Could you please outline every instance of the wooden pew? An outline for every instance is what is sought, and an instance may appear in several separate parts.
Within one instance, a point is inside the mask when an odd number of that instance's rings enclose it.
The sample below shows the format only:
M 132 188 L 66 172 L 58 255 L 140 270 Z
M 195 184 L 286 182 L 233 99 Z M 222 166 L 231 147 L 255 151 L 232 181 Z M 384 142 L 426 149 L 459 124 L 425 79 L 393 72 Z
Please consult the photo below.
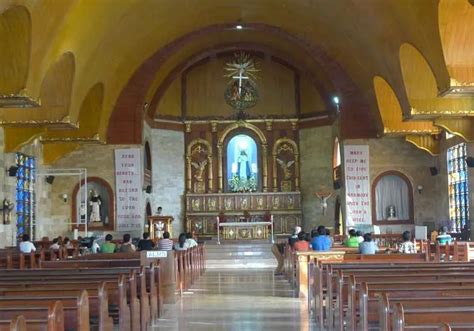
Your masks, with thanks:
M 392 326 L 393 326 L 392 331 L 415 330 L 435 330 L 440 327 L 443 323 L 449 323 L 449 327 L 453 330 L 462 329 L 466 329 L 470 330 L 474 329 L 474 307 L 470 306 L 464 307 L 456 307 L 452 308 L 448 307 L 414 308 L 405 308 L 401 303 L 397 303 L 394 310 Z
M 15 330 L 22 331 L 26 330 L 31 331 L 65 331 L 63 309 L 61 301 L 56 301 L 52 303 L 45 309 L 38 307 L 34 310 L 25 310 L 23 315 L 18 315 L 6 320 L 2 318 L 0 321 L 0 331 Z
M 39 285 L 32 285 L 25 288 L 19 288 L 18 285 L 13 284 L 9 287 L 4 284 L 0 287 L 0 294 L 4 297 L 14 300 L 14 298 L 20 299 L 29 298 L 37 298 L 31 300 L 34 301 L 48 300 L 48 298 L 58 299 L 57 298 L 76 296 L 74 297 L 83 296 L 83 291 L 87 288 L 88 297 L 91 302 L 97 302 L 91 308 L 97 307 L 95 311 L 89 309 L 89 316 L 97 320 L 100 330 L 112 330 L 113 326 L 113 322 L 109 315 L 108 293 L 107 290 L 106 283 L 102 283 L 97 289 L 95 284 L 90 285 L 88 289 L 84 284 L 61 284 L 47 283 Z M 121 315 L 123 314 L 126 318 L 126 311 L 121 311 Z M 126 330 L 128 328 L 124 327 L 120 329 Z M 82 317 L 85 307 L 82 311 Z
M 353 302 L 349 299 L 348 316 L 347 323 L 350 330 L 356 330 L 358 326 L 365 330 L 369 328 L 370 322 L 377 323 L 379 318 L 379 306 L 378 297 L 387 291 L 394 292 L 399 289 L 409 288 L 413 290 L 413 295 L 416 294 L 423 297 L 426 293 L 441 287 L 447 289 L 447 293 L 455 292 L 466 286 L 467 289 L 474 288 L 474 279 L 471 279 L 471 282 L 460 282 L 445 280 L 439 281 L 417 281 L 414 277 L 410 280 L 400 281 L 395 280 L 391 281 L 372 283 L 363 282 L 360 287 L 359 303 Z M 360 314 L 360 323 L 357 324 L 357 314 Z M 439 295 L 441 292 L 435 292 Z M 339 319 L 339 323 L 343 322 Z
M 63 306 L 64 322 L 64 327 L 68 330 L 89 331 L 90 327 L 89 320 L 89 301 L 87 291 L 83 291 L 79 297 L 72 297 L 69 299 L 58 297 L 60 298 L 32 298 L 28 297 L 24 298 L 0 298 L 0 319 L 4 320 L 9 318 L 13 318 L 19 314 L 25 316 L 32 317 L 31 312 L 40 314 L 45 310 L 46 310 L 57 301 L 61 302 Z
M 331 326 L 333 323 L 333 309 L 332 300 L 327 300 L 334 297 L 336 276 L 338 270 L 356 272 L 370 276 L 378 273 L 390 275 L 397 270 L 403 270 L 404 273 L 410 272 L 427 271 L 435 271 L 440 270 L 444 273 L 448 266 L 453 272 L 458 270 L 458 272 L 470 270 L 474 273 L 474 264 L 464 263 L 442 263 L 444 264 L 411 263 L 406 265 L 402 264 L 379 264 L 381 263 L 365 264 L 342 263 L 338 264 L 325 264 L 319 260 L 318 264 L 312 266 L 315 270 L 315 280 L 312 292 L 314 292 L 313 304 L 316 320 L 322 329 L 325 314 Z M 323 289 L 326 288 L 326 296 Z
M 431 297 L 421 298 L 413 297 L 409 298 L 389 297 L 386 293 L 382 293 L 378 298 L 379 308 L 378 318 L 380 322 L 379 325 L 381 330 L 392 330 L 391 320 L 392 321 L 394 305 L 397 303 L 401 303 L 406 308 L 420 308 L 433 306 L 440 307 L 474 306 L 474 297 Z
M 26 331 L 26 321 L 24 317 L 25 316 L 19 315 L 12 319 L 12 320 L 10 323 L 10 331 Z

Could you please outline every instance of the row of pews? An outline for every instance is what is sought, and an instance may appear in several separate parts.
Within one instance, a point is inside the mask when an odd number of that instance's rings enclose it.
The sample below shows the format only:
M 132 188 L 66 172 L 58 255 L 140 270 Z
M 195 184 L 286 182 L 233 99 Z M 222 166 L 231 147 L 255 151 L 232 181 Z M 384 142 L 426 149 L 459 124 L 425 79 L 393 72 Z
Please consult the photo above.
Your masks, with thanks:
M 466 257 L 469 244 L 438 245 L 426 242 L 424 252 L 416 254 L 390 254 L 360 255 L 349 249 L 339 248 L 331 252 L 292 252 L 289 248 L 286 253 L 285 272 L 288 278 L 299 292 L 300 296 L 307 297 L 309 310 L 321 330 L 355 331 L 382 330 L 400 331 L 405 330 L 474 330 L 474 264 Z M 444 254 L 444 258 L 437 259 L 435 254 Z
M 155 258 L 154 251 L 147 252 L 104 254 L 89 255 L 72 259 L 52 261 L 42 260 L 35 269 L 0 269 L 0 330 L 46 330 L 50 331 L 75 330 L 85 331 L 92 330 L 147 330 L 153 321 L 161 315 L 164 303 L 172 303 L 176 301 L 175 294 L 189 287 L 204 271 L 204 247 L 200 245 L 185 251 L 171 251 L 166 253 L 166 257 Z

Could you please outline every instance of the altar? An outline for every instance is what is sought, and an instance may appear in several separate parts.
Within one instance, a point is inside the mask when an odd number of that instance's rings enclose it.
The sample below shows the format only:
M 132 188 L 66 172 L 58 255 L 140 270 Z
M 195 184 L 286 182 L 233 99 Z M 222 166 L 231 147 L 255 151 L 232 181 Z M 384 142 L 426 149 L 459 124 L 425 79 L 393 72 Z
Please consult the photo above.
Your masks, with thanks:
M 221 223 L 218 219 L 217 236 L 217 243 L 220 244 L 221 242 L 221 237 L 227 240 L 265 239 L 268 239 L 268 228 L 270 228 L 270 238 L 272 243 L 274 243 L 273 221 L 263 222 L 227 222 Z
M 201 122 L 187 122 L 185 139 L 186 143 L 186 179 L 185 212 L 186 231 L 202 237 L 218 237 L 227 240 L 270 240 L 272 236 L 292 234 L 294 227 L 302 223 L 298 137 L 296 122 L 292 119 L 255 121 L 238 120 L 234 122 L 225 121 Z
M 211 236 L 218 236 L 218 224 L 222 227 L 220 235 L 227 240 L 234 240 L 269 239 L 271 232 L 275 235 L 282 234 L 290 234 L 296 226 L 301 224 L 302 218 L 300 192 L 261 192 L 259 193 L 238 193 L 192 194 L 186 194 L 186 228 L 198 235 Z

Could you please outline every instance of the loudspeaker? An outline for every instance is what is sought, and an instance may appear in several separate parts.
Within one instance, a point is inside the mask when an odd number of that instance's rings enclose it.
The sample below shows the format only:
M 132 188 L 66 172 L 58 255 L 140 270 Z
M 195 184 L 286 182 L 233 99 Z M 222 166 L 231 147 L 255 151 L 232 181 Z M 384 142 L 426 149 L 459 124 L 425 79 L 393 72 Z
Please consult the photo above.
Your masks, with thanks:
M 430 167 L 430 172 L 432 176 L 436 176 L 439 172 L 438 173 L 438 168 L 436 167 Z
M 152 186 L 150 185 L 148 185 L 145 190 L 147 194 L 148 192 L 148 194 L 152 193 Z
M 466 157 L 466 163 L 468 167 L 474 167 L 474 158 L 472 157 Z
M 11 166 L 8 170 L 8 174 L 11 178 L 12 177 L 16 176 L 18 168 L 19 167 L 13 166 Z
M 53 184 L 55 177 L 56 176 L 46 176 L 45 181 L 49 184 Z

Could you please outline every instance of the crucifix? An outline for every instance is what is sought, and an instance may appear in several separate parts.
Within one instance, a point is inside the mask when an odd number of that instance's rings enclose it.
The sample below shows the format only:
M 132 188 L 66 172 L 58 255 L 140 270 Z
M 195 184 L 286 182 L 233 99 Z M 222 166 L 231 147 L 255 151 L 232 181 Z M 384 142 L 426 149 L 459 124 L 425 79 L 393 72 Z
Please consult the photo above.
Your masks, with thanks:
M 239 75 L 237 76 L 232 76 L 233 79 L 238 79 L 239 83 L 239 97 L 241 94 L 241 92 L 243 80 L 248 79 L 249 79 L 249 77 L 244 75 L 245 71 L 244 68 L 240 68 L 239 71 Z

